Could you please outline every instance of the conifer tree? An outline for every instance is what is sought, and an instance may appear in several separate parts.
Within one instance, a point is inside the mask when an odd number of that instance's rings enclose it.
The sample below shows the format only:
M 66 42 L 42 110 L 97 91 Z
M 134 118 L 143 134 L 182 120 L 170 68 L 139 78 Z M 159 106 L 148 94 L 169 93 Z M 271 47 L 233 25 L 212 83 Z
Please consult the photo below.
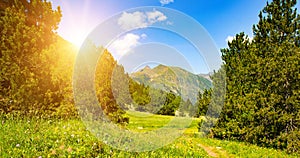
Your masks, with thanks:
M 222 57 L 225 62 L 226 78 L 227 83 L 226 90 L 226 102 L 221 116 L 216 127 L 213 130 L 215 136 L 221 138 L 226 138 L 242 140 L 264 146 L 285 149 L 290 152 L 300 152 L 300 133 L 299 129 L 300 125 L 300 89 L 299 85 L 300 63 L 299 35 L 300 23 L 300 17 L 295 8 L 296 0 L 274 0 L 265 7 L 259 15 L 259 20 L 258 24 L 253 26 L 254 37 L 252 42 L 242 33 L 237 35 L 233 41 L 228 43 L 229 47 L 222 50 Z
M 113 80 L 113 73 L 116 77 L 118 75 L 125 75 L 123 74 L 114 74 L 114 69 L 119 66 L 117 66 L 117 63 L 109 52 L 105 49 L 104 51 L 101 49 L 97 49 L 97 52 L 103 51 L 103 52 L 98 61 L 95 76 L 95 80 L 96 92 L 98 100 L 100 104 L 101 108 L 105 115 L 107 115 L 110 120 L 116 123 L 123 123 L 128 122 L 128 118 L 126 118 L 122 115 L 126 112 L 122 109 L 120 105 L 117 104 L 116 98 L 113 93 L 113 88 L 118 88 L 112 86 Z M 117 73 L 124 73 L 124 71 L 120 71 Z
M 209 104 L 211 101 L 211 90 L 209 90 L 205 89 L 203 93 L 199 92 L 198 91 L 198 96 L 197 100 L 196 105 L 198 109 L 197 110 L 197 115 L 196 115 L 197 117 L 201 116 L 205 116 L 207 112 Z
M 51 76 L 51 72 L 49 68 L 52 63 L 50 62 L 55 62 L 54 58 L 52 54 L 48 54 L 47 50 L 56 40 L 56 35 L 54 31 L 56 30 L 61 17 L 61 13 L 60 8 L 53 10 L 50 2 L 38 0 L 33 0 L 29 1 L 23 0 L 19 1 L 13 0 L 15 1 L 1 1 L 0 28 L 1 32 L 0 47 L 0 71 L 1 76 L 0 81 L 0 110 L 6 113 L 16 111 L 28 115 L 33 115 L 47 113 L 53 111 L 55 107 L 59 106 L 59 103 L 62 99 L 60 95 L 56 95 L 55 92 L 59 89 L 52 81 Z

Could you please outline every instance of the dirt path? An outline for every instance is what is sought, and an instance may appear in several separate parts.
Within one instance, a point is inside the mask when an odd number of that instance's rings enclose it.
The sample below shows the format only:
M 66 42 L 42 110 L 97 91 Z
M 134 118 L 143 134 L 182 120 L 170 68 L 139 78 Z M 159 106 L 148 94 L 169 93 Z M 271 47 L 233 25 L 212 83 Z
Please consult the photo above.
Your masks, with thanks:
M 204 144 L 197 144 L 198 146 L 202 148 L 207 152 L 209 156 L 214 157 L 219 157 L 219 155 L 215 152 L 213 151 L 212 147 L 208 147 L 203 145 Z
M 230 158 L 235 157 L 233 155 L 229 154 L 224 150 L 223 151 L 221 147 L 214 147 L 201 144 L 197 144 L 197 145 L 205 150 L 209 156 L 213 157 L 224 158 L 222 157 L 228 158 Z

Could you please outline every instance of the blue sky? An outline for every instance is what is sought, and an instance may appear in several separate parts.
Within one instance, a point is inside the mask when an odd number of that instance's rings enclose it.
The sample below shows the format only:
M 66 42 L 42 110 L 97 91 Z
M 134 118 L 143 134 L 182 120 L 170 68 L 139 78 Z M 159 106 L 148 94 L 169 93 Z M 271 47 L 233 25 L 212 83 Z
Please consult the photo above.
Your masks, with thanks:
M 211 37 L 215 45 L 218 50 L 227 46 L 227 39 L 242 31 L 252 37 L 252 26 L 258 22 L 258 16 L 259 12 L 266 4 L 266 0 L 184 0 L 105 0 L 52 0 L 54 7 L 61 6 L 63 16 L 57 33 L 67 40 L 78 45 L 79 46 L 86 37 L 90 33 L 100 24 L 108 19 L 112 19 L 114 15 L 124 16 L 124 11 L 132 8 L 146 6 L 162 7 L 177 10 L 191 17 L 201 24 Z M 122 49 L 129 49 L 128 45 L 131 43 L 133 46 L 129 48 L 139 50 L 138 46 L 144 43 L 160 43 L 160 45 L 154 45 L 154 47 L 162 47 L 167 48 L 161 45 L 164 44 L 170 46 L 170 50 L 176 50 L 184 55 L 190 64 L 194 73 L 206 73 L 211 70 L 209 68 L 205 68 L 204 60 L 195 56 L 196 50 L 189 45 L 189 42 L 183 42 L 183 39 L 167 31 L 161 31 L 145 27 L 141 30 L 129 31 L 118 37 L 115 40 L 111 45 L 111 51 L 116 51 L 114 57 L 121 61 L 123 54 L 121 55 L 116 52 Z M 162 11 L 162 15 L 156 14 L 155 20 L 161 22 L 168 22 L 172 25 L 172 21 L 168 20 L 177 17 L 164 17 L 166 14 Z M 129 15 L 134 15 L 133 12 L 125 12 Z M 184 27 L 188 30 L 190 26 L 182 25 Z M 161 11 L 153 9 L 152 12 Z M 176 63 L 172 65 L 180 66 Z M 128 16 L 131 17 L 140 17 L 138 16 Z

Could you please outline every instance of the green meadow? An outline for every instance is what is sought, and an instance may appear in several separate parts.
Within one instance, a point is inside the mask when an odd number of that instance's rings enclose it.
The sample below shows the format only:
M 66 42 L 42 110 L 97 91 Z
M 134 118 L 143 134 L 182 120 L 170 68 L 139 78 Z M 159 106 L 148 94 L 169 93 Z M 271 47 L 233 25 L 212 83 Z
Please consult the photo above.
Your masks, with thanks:
M 211 138 L 200 137 L 197 131 L 197 124 L 200 119 L 193 119 L 191 125 L 187 128 L 182 136 L 174 140 L 174 142 L 157 150 L 144 152 L 130 152 L 117 150 L 105 144 L 99 140 L 88 130 L 80 119 L 35 119 L 23 118 L 11 115 L 1 115 L 0 136 L 0 157 L 144 157 L 229 157 L 297 157 L 297 155 L 291 155 L 279 150 L 264 148 L 240 142 L 213 139 Z M 131 111 L 126 114 L 130 119 L 130 123 L 125 127 L 134 132 L 144 132 L 161 128 L 174 118 L 171 116 L 163 116 Z

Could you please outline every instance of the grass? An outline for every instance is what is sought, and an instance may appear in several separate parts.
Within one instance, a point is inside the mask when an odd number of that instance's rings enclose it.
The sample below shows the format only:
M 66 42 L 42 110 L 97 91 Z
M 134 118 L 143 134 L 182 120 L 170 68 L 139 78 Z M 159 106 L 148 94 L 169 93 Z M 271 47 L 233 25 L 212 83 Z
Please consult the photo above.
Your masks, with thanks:
M 88 131 L 80 119 L 71 119 L 67 120 L 57 119 L 33 119 L 23 118 L 16 116 L 2 116 L 0 118 L 0 157 L 210 157 L 203 147 L 205 146 L 220 157 L 297 157 L 297 155 L 289 155 L 282 151 L 272 149 L 262 148 L 256 146 L 238 142 L 226 141 L 222 141 L 214 139 L 202 138 L 197 138 L 195 134 L 197 133 L 197 119 L 194 119 L 192 123 L 183 136 L 177 139 L 173 143 L 154 151 L 142 152 L 128 152 L 115 149 L 101 142 Z M 160 128 L 166 124 L 172 119 L 172 117 L 133 112 L 129 112 L 127 114 L 130 118 L 130 122 L 127 128 L 133 131 L 143 132 Z
M 200 138 L 199 141 L 205 145 L 213 147 L 216 151 L 220 150 L 224 150 L 232 157 L 241 157 L 254 158 L 252 157 L 259 158 L 296 158 L 300 156 L 300 155 L 290 155 L 282 151 L 270 148 L 266 148 L 260 147 L 242 142 L 229 141 L 223 140 Z
M 144 132 L 153 130 L 158 129 L 162 127 L 168 123 L 173 117 L 169 116 L 159 115 L 155 115 L 147 113 L 138 112 L 132 111 L 128 111 L 126 115 L 130 118 L 129 121 L 130 121 L 128 127 L 129 129 L 133 131 Z

